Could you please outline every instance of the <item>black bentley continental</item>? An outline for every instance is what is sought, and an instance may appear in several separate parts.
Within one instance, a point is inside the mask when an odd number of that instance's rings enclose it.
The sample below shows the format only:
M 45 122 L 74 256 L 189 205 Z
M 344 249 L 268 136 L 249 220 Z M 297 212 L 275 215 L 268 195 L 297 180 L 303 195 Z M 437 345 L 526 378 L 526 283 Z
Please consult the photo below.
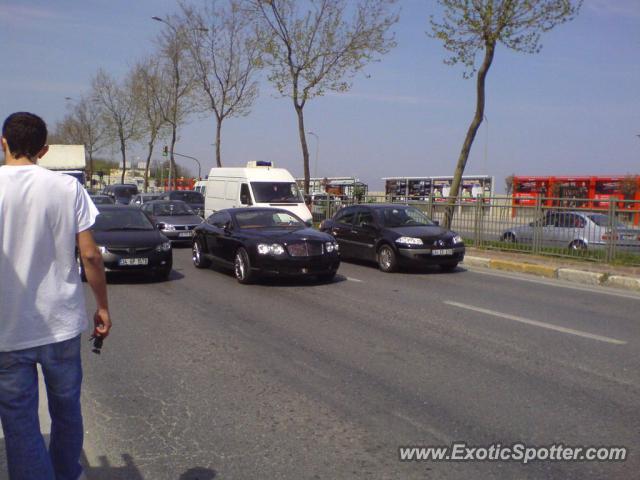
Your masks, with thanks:
M 315 276 L 322 281 L 331 281 L 338 270 L 340 259 L 337 243 L 331 235 L 307 227 L 303 220 L 286 210 L 275 208 L 236 208 L 217 211 L 195 228 L 194 233 L 192 257 L 194 265 L 198 268 L 207 268 L 213 263 L 224 268 L 232 269 L 237 280 L 241 283 L 250 283 L 262 276 L 293 277 Z

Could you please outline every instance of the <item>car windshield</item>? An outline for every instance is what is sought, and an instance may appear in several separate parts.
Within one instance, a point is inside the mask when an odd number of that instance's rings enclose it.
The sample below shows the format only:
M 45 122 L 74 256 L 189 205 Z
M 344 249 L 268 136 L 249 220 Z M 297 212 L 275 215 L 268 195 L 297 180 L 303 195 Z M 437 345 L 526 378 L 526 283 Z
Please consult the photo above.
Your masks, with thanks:
M 124 209 L 116 209 L 104 210 L 100 212 L 92 229 L 96 231 L 131 230 L 153 230 L 154 227 L 144 213 L 139 210 L 132 210 Z
M 290 182 L 251 182 L 251 186 L 257 203 L 302 203 L 303 199 L 296 183 Z
M 303 221 L 291 213 L 280 211 L 264 210 L 266 211 L 251 211 L 234 213 L 236 220 L 241 229 L 268 228 L 304 228 L 305 225 Z
M 95 197 L 91 197 L 93 202 L 97 205 L 100 204 L 112 204 L 114 203 L 111 197 L 105 196 L 93 196 Z
M 436 224 L 418 209 L 411 207 L 399 207 L 389 207 L 380 209 L 380 212 L 384 226 L 392 228 L 403 226 L 432 226 Z
M 594 214 L 592 215 L 588 215 L 588 218 L 592 221 L 597 225 L 601 227 L 610 227 L 610 221 L 609 216 L 602 214 Z M 618 221 L 614 221 L 615 228 L 627 228 L 624 224 Z
M 170 196 L 171 200 L 180 200 L 189 203 L 200 204 L 204 203 L 204 198 L 202 194 L 198 192 L 184 191 L 186 192 L 172 192 Z
M 138 192 L 137 187 L 133 186 L 125 186 L 121 187 L 117 187 L 114 191 L 114 195 L 118 197 L 131 197 L 137 194 Z
M 195 215 L 195 213 L 187 204 L 180 201 L 176 201 L 174 202 L 160 203 L 153 205 L 153 215 L 158 216 L 176 216 Z

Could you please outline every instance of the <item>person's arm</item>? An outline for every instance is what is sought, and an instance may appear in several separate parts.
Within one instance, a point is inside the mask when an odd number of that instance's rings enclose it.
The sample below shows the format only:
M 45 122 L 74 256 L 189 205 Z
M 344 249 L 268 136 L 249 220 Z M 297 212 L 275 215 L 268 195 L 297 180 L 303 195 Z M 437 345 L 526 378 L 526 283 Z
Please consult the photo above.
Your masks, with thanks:
M 109 312 L 105 273 L 102 256 L 94 240 L 90 230 L 85 230 L 77 234 L 77 243 L 88 284 L 90 285 L 97 303 L 97 309 L 94 315 L 94 335 L 104 337 L 108 336 L 111 326 L 111 321 Z

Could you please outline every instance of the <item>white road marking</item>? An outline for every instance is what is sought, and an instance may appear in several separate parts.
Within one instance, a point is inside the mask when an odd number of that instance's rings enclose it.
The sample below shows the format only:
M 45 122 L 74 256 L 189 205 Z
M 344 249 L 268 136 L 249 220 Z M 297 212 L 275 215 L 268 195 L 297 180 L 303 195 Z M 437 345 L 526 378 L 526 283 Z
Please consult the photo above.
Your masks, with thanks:
M 636 293 L 632 292 L 619 291 L 611 287 L 601 286 L 593 286 L 581 285 L 557 279 L 546 279 L 533 276 L 529 274 L 520 274 L 516 272 L 500 272 L 480 267 L 468 267 L 462 265 L 466 270 L 475 273 L 497 277 L 510 279 L 514 279 L 544 285 L 582 291 L 631 299 L 640 300 L 640 295 Z
M 608 337 L 559 326 L 544 322 L 524 318 L 519 316 L 507 314 L 491 310 L 451 301 L 444 301 L 445 304 L 472 311 L 502 318 L 518 322 L 525 324 L 581 337 L 613 344 L 618 345 L 625 345 L 627 342 Z
M 347 277 L 345 278 L 349 281 L 351 281 L 359 283 L 363 283 L 363 281 L 352 277 Z

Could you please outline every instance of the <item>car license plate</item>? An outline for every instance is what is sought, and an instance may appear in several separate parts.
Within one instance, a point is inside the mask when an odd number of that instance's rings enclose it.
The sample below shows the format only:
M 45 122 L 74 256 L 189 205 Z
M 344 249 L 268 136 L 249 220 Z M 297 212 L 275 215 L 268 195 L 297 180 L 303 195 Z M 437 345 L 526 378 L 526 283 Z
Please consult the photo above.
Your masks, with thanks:
M 118 264 L 121 266 L 129 266 L 148 265 L 148 258 L 124 258 L 119 260 Z
M 186 232 L 180 232 L 178 236 L 181 237 L 189 237 L 193 236 L 193 231 L 188 231 Z
M 444 256 L 453 255 L 453 249 L 435 249 L 437 250 L 432 250 L 432 255 L 435 256 Z

